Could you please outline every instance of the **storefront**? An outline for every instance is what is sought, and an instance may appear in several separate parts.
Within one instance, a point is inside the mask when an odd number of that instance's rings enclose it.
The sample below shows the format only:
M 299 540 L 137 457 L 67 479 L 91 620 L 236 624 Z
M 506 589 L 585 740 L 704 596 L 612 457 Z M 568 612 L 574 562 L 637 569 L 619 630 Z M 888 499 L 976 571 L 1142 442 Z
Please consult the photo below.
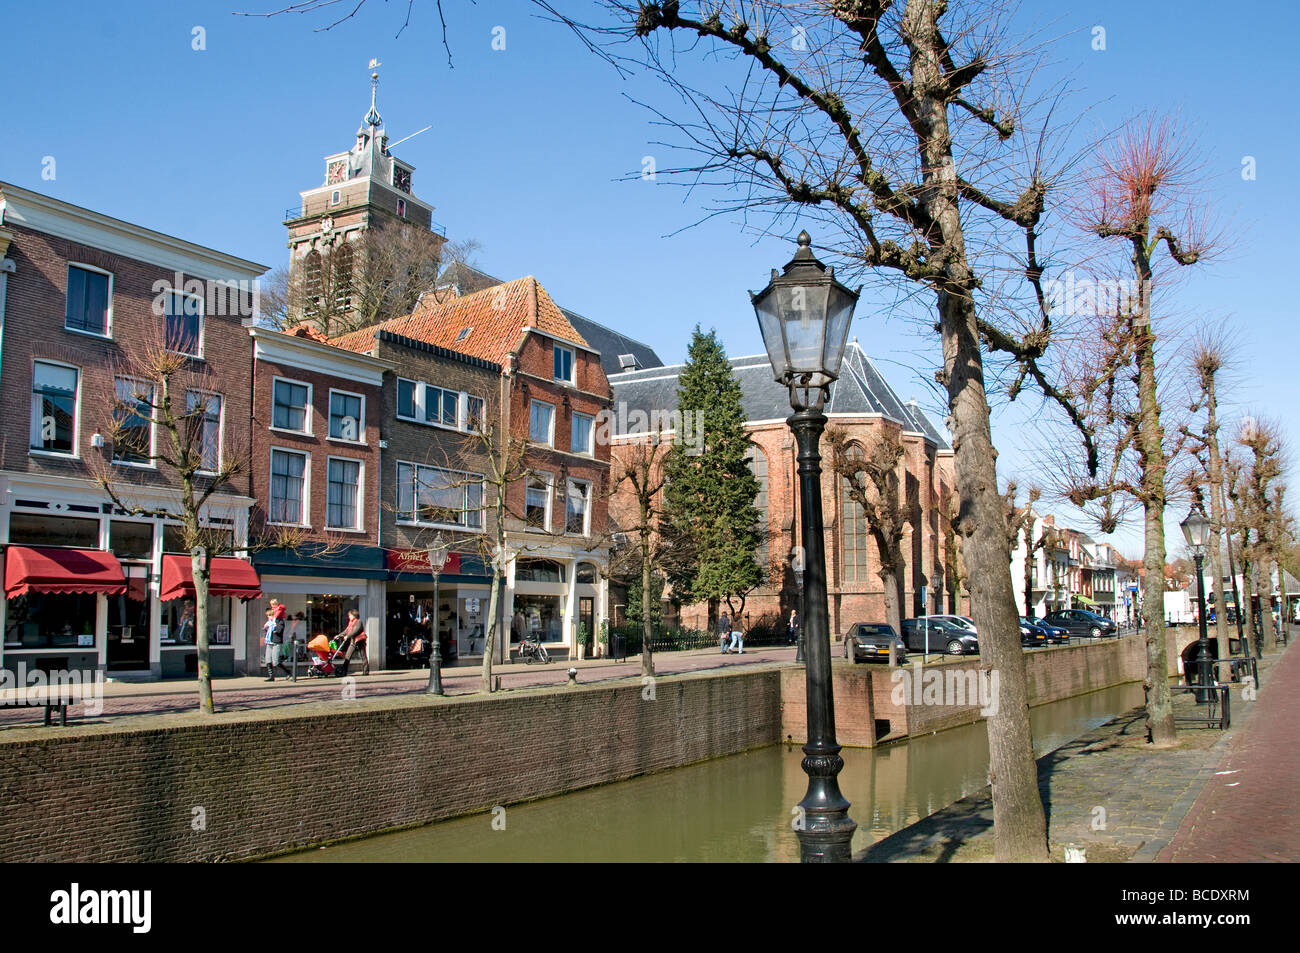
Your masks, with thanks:
M 491 592 L 491 578 L 488 568 L 477 555 L 451 553 L 438 578 L 436 589 L 425 550 L 388 550 L 389 581 L 387 591 L 385 667 L 398 668 L 424 664 L 420 656 L 410 652 L 417 639 L 432 642 L 436 630 L 444 664 L 481 661 L 486 644 L 486 628 Z M 497 658 L 503 657 L 499 647 Z
M 551 650 L 556 647 L 568 650 L 580 644 L 597 645 L 601 621 L 606 617 L 607 587 L 601 577 L 598 564 L 586 552 L 562 558 L 546 558 L 520 555 L 513 562 L 507 577 L 508 627 L 511 651 L 517 653 L 519 642 L 515 634 L 521 627 L 526 637 L 543 642 Z
M 131 517 L 103 502 L 102 492 L 87 482 L 49 476 L 0 475 L 0 498 L 8 503 L 0 513 L 0 544 L 4 544 L 3 575 L 3 643 L 0 647 L 0 664 L 14 671 L 21 661 L 30 670 L 93 670 L 144 677 L 186 676 L 197 673 L 197 617 L 192 579 L 179 524 L 168 519 Z M 246 561 L 228 557 L 215 560 L 208 616 L 211 667 L 214 675 L 233 675 L 244 656 L 244 617 L 232 603 L 256 590 L 257 575 Z M 212 533 L 225 534 L 227 545 L 244 538 L 249 499 L 233 496 L 205 516 L 204 524 Z M 165 499 L 142 498 L 140 506 L 162 508 Z
M 254 556 L 254 564 L 262 577 L 262 597 L 249 605 L 247 671 L 259 671 L 262 658 L 261 633 L 266 611 L 273 597 L 287 608 L 286 643 L 293 637 L 305 641 L 322 634 L 331 639 L 347 628 L 349 609 L 357 611 L 367 634 L 367 649 L 373 669 L 381 667 L 384 596 L 387 573 L 383 550 L 372 546 L 352 545 L 337 553 L 330 550 L 295 552 L 280 549 L 263 551 Z

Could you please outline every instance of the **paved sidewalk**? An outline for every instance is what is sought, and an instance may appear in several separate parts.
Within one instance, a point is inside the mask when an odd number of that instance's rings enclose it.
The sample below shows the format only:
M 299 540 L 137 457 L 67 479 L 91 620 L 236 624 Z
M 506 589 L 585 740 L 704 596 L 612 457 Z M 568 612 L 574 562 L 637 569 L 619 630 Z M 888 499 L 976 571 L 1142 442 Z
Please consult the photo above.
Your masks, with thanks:
M 1300 819 L 1296 804 L 1300 780 L 1300 653 L 1285 652 L 1266 678 L 1260 678 L 1267 690 L 1261 690 L 1253 725 L 1232 739 L 1227 751 L 1171 841 L 1160 853 L 1158 860 L 1176 862 L 1293 862 L 1300 859 Z
M 1179 746 L 1154 751 L 1146 744 L 1144 711 L 1135 709 L 1038 759 L 1040 793 L 1048 816 L 1048 840 L 1053 859 L 1063 860 L 1066 844 L 1084 848 L 1088 862 L 1148 862 L 1166 858 L 1162 852 L 1177 842 L 1185 818 L 1194 817 L 1217 775 L 1225 754 L 1239 738 L 1252 750 L 1267 749 L 1268 744 L 1250 740 L 1268 733 L 1295 731 L 1291 726 L 1276 719 L 1270 709 L 1300 714 L 1295 694 L 1300 684 L 1300 654 L 1282 667 L 1276 654 L 1262 662 L 1260 701 L 1244 701 L 1240 685 L 1232 689 L 1233 727 L 1228 732 L 1184 723 L 1178 725 Z M 988 787 L 867 848 L 856 857 L 861 862 L 990 862 L 993 857 L 992 804 Z M 1293 831 L 1299 830 L 1285 805 L 1295 786 L 1285 785 L 1252 802 L 1243 827 L 1265 822 Z M 1175 714 L 1193 714 L 1197 707 L 1191 693 L 1174 694 Z M 1220 835 L 1232 839 L 1235 850 L 1248 852 L 1249 833 L 1237 831 Z M 1300 783 L 1300 752 L 1291 741 L 1290 780 Z M 1292 838 L 1292 858 L 1300 853 L 1300 840 Z M 1266 859 L 1258 853 L 1234 859 Z
M 341 699 L 344 682 L 339 678 L 308 678 L 302 668 L 297 683 L 278 675 L 274 683 L 257 676 L 213 679 L 214 703 L 219 710 L 232 711 L 272 709 Z M 68 706 L 69 726 L 131 716 L 192 712 L 198 709 L 197 683 L 188 679 L 144 682 L 108 682 L 103 685 L 103 711 L 97 716 L 87 716 L 81 705 Z M 548 664 L 505 663 L 493 665 L 494 678 L 499 676 L 503 690 L 565 684 L 569 667 L 577 668 L 581 684 L 640 676 L 640 655 L 618 662 L 602 659 L 580 661 L 554 660 Z M 662 653 L 653 658 L 657 676 L 764 663 L 794 661 L 795 647 L 748 647 L 743 654 L 721 654 L 716 648 Z M 422 694 L 427 686 L 428 669 L 375 672 L 368 676 L 357 675 L 352 683 L 358 699 Z M 442 675 L 444 690 L 449 696 L 478 693 L 482 670 L 477 666 L 443 668 Z M 17 725 L 40 726 L 42 719 L 41 709 L 0 707 L 0 729 Z

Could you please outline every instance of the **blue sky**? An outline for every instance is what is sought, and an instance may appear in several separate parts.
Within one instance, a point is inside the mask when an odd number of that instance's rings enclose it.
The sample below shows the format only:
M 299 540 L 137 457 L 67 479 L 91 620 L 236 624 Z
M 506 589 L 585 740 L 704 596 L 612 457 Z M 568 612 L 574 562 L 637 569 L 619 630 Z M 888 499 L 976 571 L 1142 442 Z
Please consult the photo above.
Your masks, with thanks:
M 330 12 L 265 18 L 233 15 L 276 8 L 253 0 L 95 3 L 50 0 L 5 11 L 6 57 L 12 95 L 0 122 L 0 179 L 276 267 L 286 260 L 283 212 L 323 179 L 323 155 L 346 149 L 369 103 L 368 60 L 381 59 L 380 111 L 393 141 L 432 123 L 433 128 L 394 150 L 416 166 L 415 188 L 452 235 L 480 241 L 479 266 L 505 279 L 534 273 L 563 305 L 647 341 L 669 362 L 681 360 L 693 325 L 716 326 L 731 355 L 758 353 L 762 348 L 747 295 L 793 248 L 778 238 L 755 239 L 734 220 L 719 217 L 690 230 L 707 198 L 657 180 L 622 181 L 650 154 L 669 164 L 651 115 L 628 99 L 660 95 L 647 81 L 623 81 L 559 26 L 538 19 L 524 0 L 447 0 L 454 68 L 449 68 L 431 0 L 417 1 L 411 25 L 397 38 L 407 5 L 371 0 L 354 19 L 322 33 Z M 1196 131 L 1213 202 L 1228 225 L 1228 253 L 1179 288 L 1180 308 L 1237 327 L 1241 366 L 1229 415 L 1251 412 L 1277 416 L 1295 440 L 1300 334 L 1287 278 L 1300 197 L 1292 172 L 1300 140 L 1293 114 L 1297 83 L 1291 66 L 1300 13 L 1292 3 L 1238 2 L 1227 16 L 1221 5 L 1192 2 L 1027 4 L 1018 21 L 1053 39 L 1048 76 L 1070 79 L 1074 103 L 1092 109 L 1080 131 L 1108 128 L 1144 108 L 1178 113 Z M 864 294 L 854 331 L 905 400 L 914 395 L 943 415 L 916 354 L 935 355 L 938 344 Z M 1036 401 L 1024 400 L 995 414 L 1000 474 L 1035 482 L 1042 439 Z M 1136 556 L 1141 537 L 1130 528 L 1116 535 L 1121 548 Z M 1091 28 L 1106 28 L 1106 50 L 1093 51 Z M 1245 155 L 1256 161 L 1255 181 L 1240 177 Z M 493 27 L 505 27 L 506 49 L 492 49 Z M 206 50 L 192 49 L 195 26 L 203 27 Z M 55 158 L 55 179 L 41 178 L 46 156 Z

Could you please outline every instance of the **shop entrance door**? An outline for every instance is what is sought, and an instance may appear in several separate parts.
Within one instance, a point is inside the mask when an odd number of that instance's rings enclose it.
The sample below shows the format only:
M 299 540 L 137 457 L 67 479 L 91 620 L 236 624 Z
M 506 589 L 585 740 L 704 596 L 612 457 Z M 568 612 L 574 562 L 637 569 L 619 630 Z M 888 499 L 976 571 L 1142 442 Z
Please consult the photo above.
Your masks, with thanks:
M 594 646 L 596 637 L 595 628 L 594 597 L 579 597 L 578 603 L 579 637 L 585 632 L 587 646 Z
M 122 563 L 128 586 L 125 595 L 108 597 L 107 671 L 141 671 L 149 669 L 150 622 L 149 566 Z

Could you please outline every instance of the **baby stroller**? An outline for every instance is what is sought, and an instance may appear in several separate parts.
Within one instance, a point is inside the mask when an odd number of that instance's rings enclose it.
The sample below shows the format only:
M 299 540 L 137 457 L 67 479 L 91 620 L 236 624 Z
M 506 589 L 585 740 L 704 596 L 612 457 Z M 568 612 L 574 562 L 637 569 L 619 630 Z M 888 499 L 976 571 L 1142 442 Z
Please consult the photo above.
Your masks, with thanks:
M 311 656 L 308 675 L 314 677 L 347 676 L 348 661 L 345 656 L 348 639 L 336 643 L 322 634 L 316 636 L 306 644 Z

